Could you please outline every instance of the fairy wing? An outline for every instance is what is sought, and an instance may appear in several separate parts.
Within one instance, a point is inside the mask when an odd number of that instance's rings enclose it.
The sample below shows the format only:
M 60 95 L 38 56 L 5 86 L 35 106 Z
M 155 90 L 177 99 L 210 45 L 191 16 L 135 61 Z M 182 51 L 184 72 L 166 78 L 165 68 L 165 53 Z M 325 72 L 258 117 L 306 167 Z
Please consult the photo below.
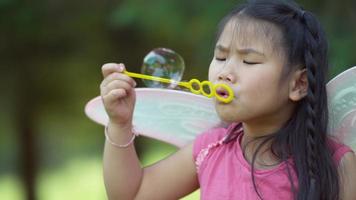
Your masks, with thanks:
M 328 131 L 330 135 L 335 135 L 338 139 L 351 147 L 356 151 L 356 66 L 355 66 L 341 73 L 334 78 L 328 82 L 327 87 L 328 98 L 329 118 L 330 119 Z
M 200 95 L 196 95 L 189 92 L 165 89 L 153 88 L 136 88 L 136 103 L 133 118 L 134 129 L 142 135 L 172 144 L 178 147 L 181 147 L 193 140 L 196 136 L 196 135 L 214 127 L 223 126 L 215 111 L 212 99 Z M 94 121 L 105 126 L 108 122 L 108 117 L 105 110 L 100 96 L 89 101 L 85 107 L 85 112 L 88 117 Z
M 213 127 L 225 126 L 218 117 L 215 111 L 212 99 L 182 91 L 154 88 L 135 88 L 137 99 L 133 119 L 133 123 L 137 131 L 142 135 L 169 143 L 179 147 L 183 146 L 191 141 L 199 134 Z M 356 66 L 345 71 L 334 78 L 327 84 L 329 115 L 330 121 L 328 129 L 329 134 L 335 136 L 341 141 L 350 146 L 356 151 Z M 96 97 L 87 103 L 85 110 L 86 115 L 95 122 L 104 125 L 108 124 L 108 117 L 104 108 L 100 97 Z

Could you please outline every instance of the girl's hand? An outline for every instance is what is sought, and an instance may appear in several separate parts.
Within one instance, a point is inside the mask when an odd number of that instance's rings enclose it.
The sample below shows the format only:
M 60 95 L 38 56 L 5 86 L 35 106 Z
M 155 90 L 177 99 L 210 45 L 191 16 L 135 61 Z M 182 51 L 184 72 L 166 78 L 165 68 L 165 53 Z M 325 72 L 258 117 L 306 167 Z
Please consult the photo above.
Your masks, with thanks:
M 127 127 L 131 126 L 132 122 L 133 113 L 136 97 L 134 89 L 136 82 L 130 77 L 122 73 L 126 67 L 122 64 L 109 63 L 102 66 L 102 73 L 104 78 L 100 86 L 100 92 L 103 102 L 106 111 L 109 117 L 109 122 L 114 125 L 117 125 L 121 127 Z

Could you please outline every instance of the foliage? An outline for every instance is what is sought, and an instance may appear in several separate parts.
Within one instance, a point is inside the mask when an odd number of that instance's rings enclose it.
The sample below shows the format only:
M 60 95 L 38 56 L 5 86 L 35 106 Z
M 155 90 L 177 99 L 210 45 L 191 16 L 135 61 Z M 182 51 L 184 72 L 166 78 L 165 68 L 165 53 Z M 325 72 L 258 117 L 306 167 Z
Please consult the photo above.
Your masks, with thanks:
M 231 7 L 240 1 L 166 0 L 146 1 L 142 0 L 100 1 L 91 0 L 85 1 L 38 1 L 0 0 L 0 82 L 2 94 L 0 100 L 2 111 L 0 115 L 0 177 L 19 176 L 24 169 L 22 144 L 26 144 L 24 129 L 30 132 L 34 142 L 35 154 L 33 161 L 41 181 L 45 176 L 55 179 L 51 172 L 64 167 L 71 159 L 101 158 L 103 140 L 102 127 L 91 122 L 82 112 L 87 101 L 98 95 L 98 87 L 101 80 L 100 67 L 105 62 L 125 62 L 131 71 L 139 71 L 142 59 L 154 47 L 168 47 L 180 53 L 185 60 L 187 66 L 184 79 L 195 77 L 202 79 L 207 78 L 207 70 L 211 57 L 217 23 Z M 356 58 L 353 54 L 353 48 L 356 43 L 356 15 L 354 11 L 356 1 L 346 0 L 337 3 L 330 0 L 301 0 L 300 2 L 306 9 L 311 10 L 319 16 L 326 30 L 330 43 L 331 77 L 356 64 Z M 139 142 L 140 157 L 145 160 L 145 150 L 150 142 Z M 50 183 L 66 184 L 59 173 L 58 180 Z M 44 192 L 40 186 L 39 198 L 43 199 Z

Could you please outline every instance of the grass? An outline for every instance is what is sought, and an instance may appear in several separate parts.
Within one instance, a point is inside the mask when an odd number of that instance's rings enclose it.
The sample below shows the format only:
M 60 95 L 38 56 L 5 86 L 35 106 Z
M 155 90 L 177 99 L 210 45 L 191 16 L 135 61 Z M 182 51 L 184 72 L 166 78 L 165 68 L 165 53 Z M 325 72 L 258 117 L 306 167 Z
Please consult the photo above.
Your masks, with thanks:
M 56 168 L 51 168 L 40 171 L 37 181 L 37 194 L 39 200 L 60 200 L 64 199 L 73 200 L 79 199 L 94 200 L 106 199 L 104 184 L 102 174 L 102 157 L 77 157 L 66 160 L 66 162 Z M 9 174 L 0 176 L 0 199 L 9 200 L 21 200 L 25 199 L 22 184 L 17 176 Z M 147 146 L 144 150 L 145 154 L 141 160 L 143 165 L 148 165 L 165 157 L 176 150 L 174 147 L 155 141 L 147 139 L 143 139 Z M 198 191 L 182 199 L 185 200 L 194 200 L 199 199 L 199 193 Z
M 0 176 L 0 199 L 5 200 L 20 200 L 24 199 L 24 192 L 22 189 L 22 185 L 20 180 L 17 176 L 12 174 L 7 174 L 9 175 L 4 175 Z

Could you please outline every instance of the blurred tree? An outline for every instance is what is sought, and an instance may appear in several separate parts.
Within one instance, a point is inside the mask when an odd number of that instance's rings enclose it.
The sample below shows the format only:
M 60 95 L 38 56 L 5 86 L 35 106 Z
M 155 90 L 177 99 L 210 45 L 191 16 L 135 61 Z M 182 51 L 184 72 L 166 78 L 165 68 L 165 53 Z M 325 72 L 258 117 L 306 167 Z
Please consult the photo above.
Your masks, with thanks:
M 0 143 L 1 147 L 11 148 L 11 150 L 0 148 L 0 162 L 10 164 L 0 166 L 0 170 L 20 169 L 27 190 L 27 199 L 36 199 L 36 177 L 43 168 L 57 165 L 71 156 L 84 156 L 88 151 L 100 152 L 95 155 L 100 156 L 102 135 L 87 133 L 101 132 L 100 128 L 94 126 L 83 114 L 83 107 L 87 101 L 98 94 L 98 86 L 101 80 L 100 67 L 104 62 L 124 62 L 133 71 L 140 71 L 143 57 L 154 47 L 165 47 L 172 48 L 183 56 L 187 65 L 184 79 L 195 77 L 205 80 L 213 48 L 217 23 L 234 5 L 242 1 L 230 1 L 176 0 L 172 1 L 158 0 L 146 1 L 142 0 L 100 1 L 94 0 L 82 1 L 71 1 L 39 0 L 35 1 L 1 0 L 0 5 L 0 53 L 1 67 L 0 80 L 2 95 L 0 102 L 3 107 L 0 119 L 8 119 L 3 122 L 11 125 L 0 125 L 2 132 Z M 353 54 L 353 48 L 356 43 L 356 12 L 356 0 L 343 0 L 337 3 L 330 0 L 299 1 L 299 3 L 319 16 L 329 38 L 330 44 L 331 77 L 345 69 L 356 64 L 356 58 Z M 16 133 L 18 142 L 10 142 L 13 146 L 8 144 Z M 21 154 L 16 161 L 17 151 Z M 140 151 L 142 157 L 145 151 Z

